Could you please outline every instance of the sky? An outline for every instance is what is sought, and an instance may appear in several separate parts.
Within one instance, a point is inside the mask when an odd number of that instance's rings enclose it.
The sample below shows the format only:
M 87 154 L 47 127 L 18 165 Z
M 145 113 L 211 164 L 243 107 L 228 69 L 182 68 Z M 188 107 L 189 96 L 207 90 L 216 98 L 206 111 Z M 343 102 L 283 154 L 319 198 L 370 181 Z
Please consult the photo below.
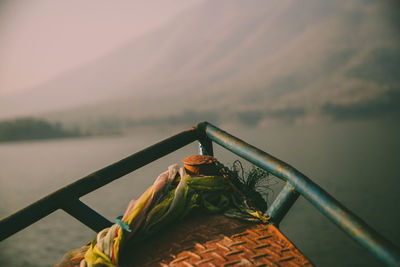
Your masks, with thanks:
M 108 1 L 37 1 L 33 2 L 3 1 L 0 7 L 0 118 L 7 118 L 32 115 L 80 122 L 85 125 L 94 120 L 127 120 L 131 124 L 154 124 L 180 122 L 191 124 L 193 120 L 234 121 L 249 125 L 269 124 L 273 120 L 289 123 L 310 123 L 327 119 L 336 120 L 393 119 L 400 115 L 400 41 L 399 4 L 394 1 L 355 0 L 346 2 L 309 0 L 305 2 L 293 0 L 249 1 L 219 0 L 193 0 L 185 1 L 118 2 L 116 6 Z
M 200 0 L 181 0 L 121 1 L 97 0 L 81 1 L 77 0 L 67 1 L 40 0 L 36 1 L 28 1 L 12 0 L 8 1 L 0 0 L 0 96 L 5 94 L 30 88 L 42 83 L 61 73 L 74 68 L 110 52 L 130 40 L 155 30 L 181 11 Z

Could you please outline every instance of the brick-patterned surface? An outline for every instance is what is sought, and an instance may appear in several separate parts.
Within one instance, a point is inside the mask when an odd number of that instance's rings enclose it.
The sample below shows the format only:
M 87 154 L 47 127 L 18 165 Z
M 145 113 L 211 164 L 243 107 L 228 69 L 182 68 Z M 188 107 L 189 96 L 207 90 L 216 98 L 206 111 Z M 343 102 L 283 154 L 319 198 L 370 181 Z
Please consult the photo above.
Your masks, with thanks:
M 134 246 L 125 251 L 127 261 L 121 266 L 169 266 L 173 267 L 182 266 L 252 266 L 313 266 L 309 260 L 303 256 L 299 250 L 273 225 L 251 224 L 241 222 L 221 216 L 196 216 L 184 222 L 174 225 L 138 246 Z
M 187 267 L 192 266 L 269 266 L 312 266 L 309 260 L 304 257 L 287 238 L 284 237 L 277 228 L 271 225 L 259 225 L 255 227 L 231 236 L 226 236 L 221 240 L 208 241 L 202 244 L 197 242 L 193 248 L 183 251 L 174 257 L 175 259 L 167 263 L 161 263 L 160 266 L 169 266 L 174 267 L 183 266 Z

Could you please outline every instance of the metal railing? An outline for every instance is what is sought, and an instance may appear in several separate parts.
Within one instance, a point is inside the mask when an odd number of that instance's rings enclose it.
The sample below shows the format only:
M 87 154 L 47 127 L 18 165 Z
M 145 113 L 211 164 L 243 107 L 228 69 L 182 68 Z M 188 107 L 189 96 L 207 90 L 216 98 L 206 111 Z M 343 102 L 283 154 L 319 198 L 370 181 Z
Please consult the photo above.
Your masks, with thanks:
M 377 257 L 384 263 L 390 266 L 400 266 L 400 251 L 397 247 L 374 230 L 306 176 L 288 164 L 208 123 L 203 122 L 192 128 L 175 135 L 91 174 L 53 193 L 0 221 L 0 241 L 5 239 L 53 212 L 59 209 L 63 210 L 97 232 L 111 225 L 112 223 L 79 200 L 79 198 L 99 188 L 188 144 L 198 140 L 200 144 L 200 154 L 213 155 L 213 141 L 257 166 L 266 170 L 287 183 L 267 210 L 267 214 L 271 219 L 272 223 L 278 225 L 300 195 L 304 197 L 322 213 L 347 234 Z

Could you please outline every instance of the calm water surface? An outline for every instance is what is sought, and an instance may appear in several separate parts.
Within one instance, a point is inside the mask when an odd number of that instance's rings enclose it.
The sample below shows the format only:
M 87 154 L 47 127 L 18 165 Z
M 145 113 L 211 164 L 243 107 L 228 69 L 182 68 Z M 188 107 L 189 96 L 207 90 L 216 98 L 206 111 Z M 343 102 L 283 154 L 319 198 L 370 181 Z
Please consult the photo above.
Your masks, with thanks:
M 226 129 L 235 135 L 291 164 L 311 178 L 386 237 L 400 246 L 400 215 L 397 207 L 400 203 L 399 187 L 400 183 L 400 127 L 389 123 L 358 122 L 360 123 L 349 123 L 303 126 L 285 126 L 255 129 Z M 167 137 L 178 131 L 158 129 L 153 131 L 139 131 L 127 136 L 77 139 L 0 144 L 0 217 L 4 217 L 73 181 Z M 322 216 L 305 200 L 300 198 L 281 224 L 282 231 L 318 266 L 380 266 L 381 264 Z M 62 211 L 57 211 L 8 239 L 0 243 L 0 266 L 51 266 L 59 260 L 66 251 L 81 246 L 93 238 L 96 234 Z M 166 157 L 82 198 L 84 202 L 111 220 L 122 214 L 130 199 L 136 198 L 150 185 L 157 175 L 166 169 L 170 164 L 178 162 L 183 157 L 197 152 L 197 144 L 192 144 Z M 230 163 L 237 157 L 215 145 L 216 156 L 223 162 Z M 269 199 L 273 199 L 274 195 L 270 194 Z M 280 182 L 274 188 L 276 192 Z

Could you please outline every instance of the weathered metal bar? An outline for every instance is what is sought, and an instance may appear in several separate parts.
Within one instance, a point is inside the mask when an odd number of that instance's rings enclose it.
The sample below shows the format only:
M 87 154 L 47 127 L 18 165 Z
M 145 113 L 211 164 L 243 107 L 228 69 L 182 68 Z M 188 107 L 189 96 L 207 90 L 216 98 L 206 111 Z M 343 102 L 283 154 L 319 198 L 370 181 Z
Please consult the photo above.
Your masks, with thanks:
M 213 156 L 214 154 L 213 149 L 212 140 L 205 135 L 203 130 L 198 132 L 199 150 L 199 154 L 202 155 L 208 155 Z
M 105 228 L 109 227 L 113 224 L 111 222 L 95 211 L 79 200 L 72 202 L 68 202 L 68 204 L 63 205 L 62 209 L 69 214 L 96 232 L 99 232 Z
M 220 145 L 258 166 L 270 172 L 280 178 L 290 182 L 296 189 L 301 194 L 317 208 L 321 212 L 351 237 L 367 249 L 384 263 L 391 266 L 400 266 L 400 250 L 392 243 L 383 237 L 369 226 L 362 220 L 350 211 L 316 184 L 303 174 L 291 166 L 284 162 L 255 147 L 250 145 L 210 124 L 205 122 L 198 125 L 198 129 L 203 130 L 207 136 Z
M 209 138 L 205 139 L 199 140 L 199 154 L 202 155 L 208 155 L 212 156 L 214 155 L 213 151 L 212 142 Z
M 139 168 L 176 150 L 198 139 L 198 132 L 196 128 L 191 128 L 140 151 L 130 156 L 95 172 L 65 187 L 60 189 L 53 193 L 28 206 L 5 218 L 0 221 L 0 241 L 23 229 L 60 208 L 68 201 L 74 201 L 87 194 Z
M 53 195 L 49 195 L 34 203 L 5 218 L 0 221 L 0 241 L 5 239 L 21 230 L 55 211 L 58 209 L 57 199 Z
M 293 186 L 288 182 L 287 181 L 285 185 L 282 189 L 276 198 L 268 209 L 266 213 L 271 219 L 271 220 L 275 225 L 279 225 L 281 221 L 299 197 L 299 193 L 296 190 L 294 186 Z

